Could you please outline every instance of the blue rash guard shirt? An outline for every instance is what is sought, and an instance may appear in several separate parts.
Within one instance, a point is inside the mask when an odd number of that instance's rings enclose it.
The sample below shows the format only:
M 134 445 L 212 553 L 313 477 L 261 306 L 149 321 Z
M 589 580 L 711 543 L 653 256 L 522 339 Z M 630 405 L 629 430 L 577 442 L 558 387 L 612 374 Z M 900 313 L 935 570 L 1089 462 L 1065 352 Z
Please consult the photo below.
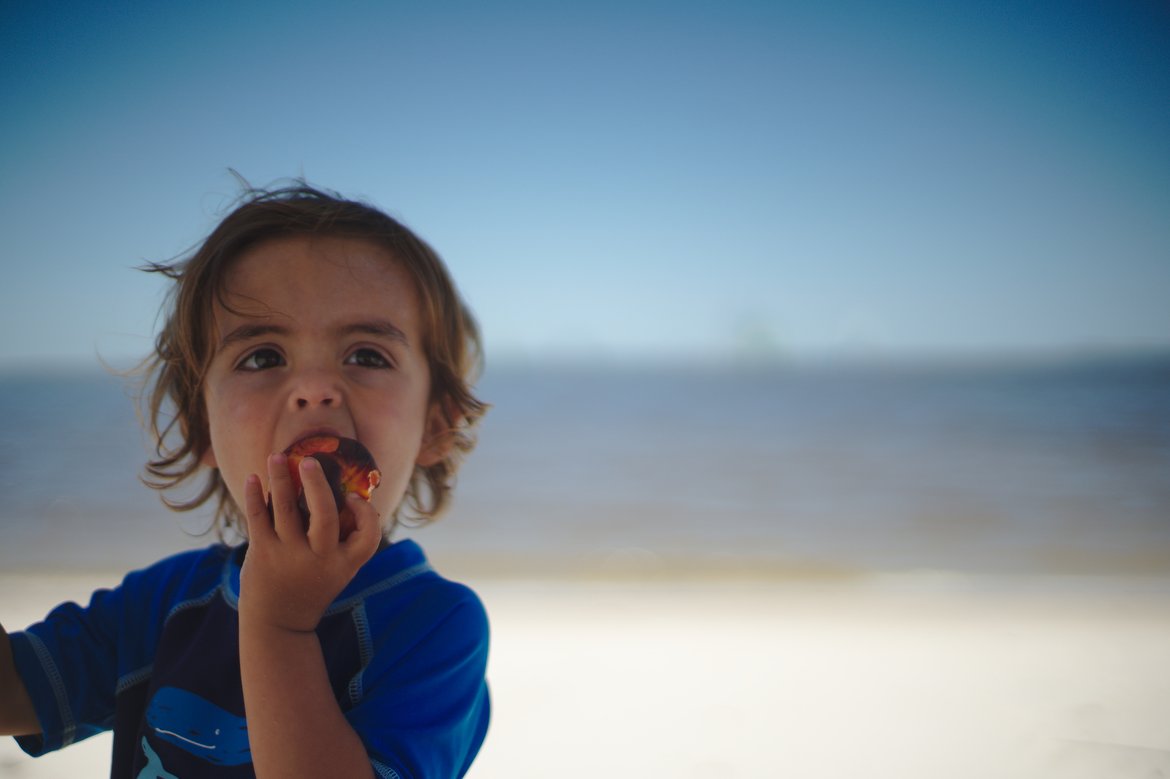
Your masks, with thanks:
M 87 608 L 69 602 L 56 607 L 44 620 L 10 636 L 16 666 L 33 700 L 43 734 L 16 739 L 28 754 L 41 755 L 111 728 L 114 732 L 111 777 L 137 779 L 253 776 L 239 668 L 238 605 L 240 567 L 246 547 L 215 546 L 174 556 L 125 577 L 120 587 L 95 592 Z M 348 721 L 364 742 L 377 776 L 398 778 L 463 777 L 484 740 L 490 714 L 485 676 L 488 644 L 488 622 L 479 598 L 465 586 L 443 579 L 430 567 L 417 543 L 407 540 L 378 551 L 327 610 L 317 629 L 333 691 Z

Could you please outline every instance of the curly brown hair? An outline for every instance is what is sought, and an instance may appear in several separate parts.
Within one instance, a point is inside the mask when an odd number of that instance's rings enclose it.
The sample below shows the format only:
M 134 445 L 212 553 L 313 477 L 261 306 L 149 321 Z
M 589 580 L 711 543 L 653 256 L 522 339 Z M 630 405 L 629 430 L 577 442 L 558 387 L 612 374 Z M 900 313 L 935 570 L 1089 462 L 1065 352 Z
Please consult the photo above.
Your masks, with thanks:
M 177 261 L 145 264 L 142 270 L 163 275 L 174 282 L 162 307 L 163 326 L 156 339 L 154 353 L 139 366 L 146 390 L 142 396 L 143 410 L 156 454 L 145 466 L 144 483 L 163 492 L 196 477 L 203 469 L 201 462 L 211 443 L 203 391 L 204 381 L 214 353 L 213 310 L 215 302 L 225 306 L 224 282 L 228 269 L 247 249 L 265 241 L 289 235 L 312 235 L 363 239 L 385 249 L 409 271 L 418 289 L 424 346 L 431 377 L 430 401 L 437 404 L 447 425 L 450 444 L 446 457 L 431 466 L 416 466 L 402 503 L 394 510 L 393 523 L 407 518 L 423 523 L 437 518 L 448 505 L 461 458 L 475 446 L 474 428 L 489 407 L 471 392 L 482 365 L 482 347 L 477 323 L 457 291 L 442 260 L 432 248 L 401 223 L 371 205 L 315 188 L 298 179 L 290 186 L 267 190 L 247 188 L 239 203 L 190 255 Z M 162 499 L 172 509 L 187 512 L 215 499 L 215 525 L 222 538 L 226 530 L 243 526 L 242 517 L 217 469 L 211 468 L 195 496 L 185 500 Z

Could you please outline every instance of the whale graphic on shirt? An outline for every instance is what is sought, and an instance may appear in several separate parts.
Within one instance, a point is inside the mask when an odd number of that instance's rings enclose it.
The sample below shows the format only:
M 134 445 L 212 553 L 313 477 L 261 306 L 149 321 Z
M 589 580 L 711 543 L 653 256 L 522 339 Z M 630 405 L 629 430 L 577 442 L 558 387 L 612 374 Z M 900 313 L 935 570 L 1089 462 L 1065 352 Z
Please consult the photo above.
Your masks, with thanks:
M 251 757 L 246 720 L 189 691 L 173 687 L 162 687 L 155 692 L 146 711 L 146 722 L 157 737 L 213 764 L 233 766 L 251 763 Z

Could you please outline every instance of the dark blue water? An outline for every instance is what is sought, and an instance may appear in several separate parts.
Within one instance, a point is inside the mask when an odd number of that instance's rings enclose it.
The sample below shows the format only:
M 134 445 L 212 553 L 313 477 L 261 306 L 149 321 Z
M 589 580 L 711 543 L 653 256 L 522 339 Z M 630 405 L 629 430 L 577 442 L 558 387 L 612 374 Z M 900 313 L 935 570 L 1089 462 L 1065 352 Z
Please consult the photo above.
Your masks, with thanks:
M 722 370 L 502 368 L 488 373 L 479 390 L 494 405 L 462 473 L 452 514 L 415 535 L 435 553 L 521 568 L 691 565 L 880 570 L 924 568 L 1032 572 L 1170 573 L 1170 360 L 1149 360 L 1025 366 L 854 366 Z M 0 376 L 0 406 L 7 421 L 0 432 L 0 565 L 11 568 L 45 565 L 124 566 L 146 561 L 180 546 L 207 542 L 184 534 L 207 527 L 207 514 L 173 515 L 136 479 L 147 454 L 129 395 L 119 380 L 101 374 Z

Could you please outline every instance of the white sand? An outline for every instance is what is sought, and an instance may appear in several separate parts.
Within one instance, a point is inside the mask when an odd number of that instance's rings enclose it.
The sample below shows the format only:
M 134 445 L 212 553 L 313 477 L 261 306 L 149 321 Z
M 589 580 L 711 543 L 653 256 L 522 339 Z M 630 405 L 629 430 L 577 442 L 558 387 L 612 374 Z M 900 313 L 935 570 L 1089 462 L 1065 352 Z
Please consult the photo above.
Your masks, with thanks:
M 859 777 L 1013 779 L 1170 776 L 1170 590 L 1165 583 L 1036 580 L 982 581 L 935 576 L 873 578 L 860 583 L 774 582 L 475 582 L 493 618 L 493 652 L 489 672 L 495 714 L 487 742 L 469 776 L 475 779 L 511 777 Z M 82 597 L 103 580 L 88 576 L 0 576 L 0 622 L 16 630 L 65 597 Z M 105 777 L 109 738 L 98 738 L 37 761 L 26 758 L 9 738 L 0 742 L 0 776 L 11 779 Z

